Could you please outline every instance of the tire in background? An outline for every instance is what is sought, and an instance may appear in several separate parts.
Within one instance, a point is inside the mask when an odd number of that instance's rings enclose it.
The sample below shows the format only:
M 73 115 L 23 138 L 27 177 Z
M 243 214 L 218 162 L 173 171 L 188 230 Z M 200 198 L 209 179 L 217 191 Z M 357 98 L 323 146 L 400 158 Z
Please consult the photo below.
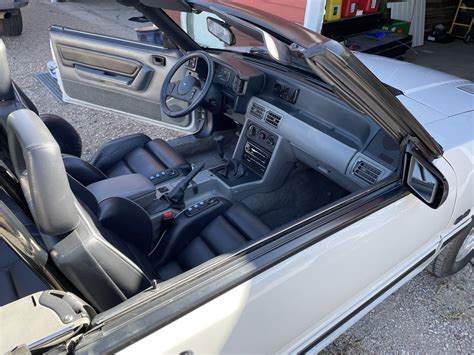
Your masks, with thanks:
M 9 36 L 17 36 L 21 35 L 23 28 L 23 23 L 21 10 L 14 10 L 9 17 L 4 19 L 0 20 L 0 35 Z

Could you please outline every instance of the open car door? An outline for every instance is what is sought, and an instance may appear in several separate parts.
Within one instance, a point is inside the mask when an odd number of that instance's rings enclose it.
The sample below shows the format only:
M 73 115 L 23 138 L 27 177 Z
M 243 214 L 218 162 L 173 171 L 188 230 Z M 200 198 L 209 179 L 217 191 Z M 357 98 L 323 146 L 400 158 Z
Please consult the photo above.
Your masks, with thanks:
M 58 66 L 58 81 L 63 93 L 63 101 L 103 109 L 125 114 L 137 119 L 191 134 L 198 132 L 204 122 L 194 113 L 183 117 L 173 118 L 166 116 L 161 112 L 160 101 L 160 95 L 163 79 L 181 56 L 181 52 L 176 49 L 169 49 L 149 44 L 79 31 L 53 25 L 50 30 L 51 47 Z

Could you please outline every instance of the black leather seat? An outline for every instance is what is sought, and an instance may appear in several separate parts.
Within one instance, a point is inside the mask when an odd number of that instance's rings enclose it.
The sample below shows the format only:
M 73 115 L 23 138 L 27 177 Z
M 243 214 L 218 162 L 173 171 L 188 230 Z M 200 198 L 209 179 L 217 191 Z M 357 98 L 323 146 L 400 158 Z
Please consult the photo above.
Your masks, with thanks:
M 149 278 L 164 281 L 191 269 L 217 256 L 235 251 L 269 233 L 270 229 L 244 205 L 240 203 L 233 203 L 224 198 L 218 197 L 206 200 L 204 204 L 212 202 L 210 207 L 205 209 L 201 212 L 190 216 L 185 213 L 179 215 L 161 238 L 157 235 L 147 214 L 140 206 L 127 199 L 116 197 L 105 199 L 99 203 L 90 191 L 70 176 L 70 185 L 75 195 L 86 207 L 105 238 L 141 268 Z
M 75 179 L 66 175 L 59 146 L 43 123 L 31 110 L 19 110 L 9 115 L 7 124 L 9 148 L 15 173 L 18 178 L 34 220 L 42 238 L 42 245 L 58 269 L 99 312 L 114 306 L 152 285 L 152 280 L 165 280 L 221 254 L 230 253 L 263 236 L 269 229 L 244 206 L 218 197 L 203 201 L 198 210 L 182 212 L 163 236 L 156 233 L 151 220 L 145 210 L 133 201 L 120 197 L 106 198 L 99 203 L 91 192 Z
M 270 229 L 247 208 L 243 204 L 231 202 L 222 198 L 213 198 L 212 206 L 199 213 L 189 217 L 184 213 L 174 220 L 172 225 L 161 238 L 157 235 L 147 214 L 140 206 L 129 200 L 119 197 L 111 197 L 98 203 L 90 191 L 73 178 L 69 177 L 70 185 L 74 194 L 88 211 L 92 220 L 105 239 L 114 247 L 140 268 L 144 275 L 143 279 L 139 282 L 130 283 L 128 279 L 116 281 L 124 288 L 121 292 L 128 298 L 149 286 L 149 280 L 165 281 L 197 266 L 219 255 L 233 252 L 268 233 Z M 110 306 L 118 302 L 114 298 L 109 296 L 106 301 Z M 91 297 L 97 297 L 97 291 L 93 291 Z M 122 275 L 116 273 L 115 277 L 121 279 Z
M 173 226 L 165 234 L 162 240 L 150 258 L 153 258 L 157 277 L 162 280 L 166 280 L 193 268 L 219 255 L 231 253 L 260 238 L 270 232 L 269 228 L 245 206 L 240 203 L 234 203 L 222 198 L 214 198 L 218 203 L 193 217 L 189 217 L 184 214 L 177 218 Z
M 81 159 L 82 144 L 79 134 L 67 121 L 56 115 L 47 114 L 40 117 L 58 143 L 63 154 L 66 171 L 81 183 L 86 185 L 112 177 L 130 174 L 141 174 L 153 181 L 162 173 L 171 169 L 175 169 L 184 174 L 188 173 L 191 168 L 189 163 L 167 143 L 161 139 L 152 140 L 144 134 L 133 134 L 112 140 L 100 147 L 89 163 Z

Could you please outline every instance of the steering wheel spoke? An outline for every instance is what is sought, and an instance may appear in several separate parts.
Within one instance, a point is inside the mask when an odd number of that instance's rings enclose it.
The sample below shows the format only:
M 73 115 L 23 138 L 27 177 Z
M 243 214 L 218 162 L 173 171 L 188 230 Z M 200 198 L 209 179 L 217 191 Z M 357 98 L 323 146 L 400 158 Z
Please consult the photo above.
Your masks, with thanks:
M 187 94 L 182 96 L 181 98 L 184 102 L 185 101 L 190 104 L 193 102 L 194 98 L 200 95 L 201 91 L 200 87 L 194 86 L 193 87 Z
M 179 79 L 178 81 L 168 83 L 170 84 L 166 86 L 166 95 L 169 96 L 173 97 L 177 97 L 177 89 L 180 83 Z

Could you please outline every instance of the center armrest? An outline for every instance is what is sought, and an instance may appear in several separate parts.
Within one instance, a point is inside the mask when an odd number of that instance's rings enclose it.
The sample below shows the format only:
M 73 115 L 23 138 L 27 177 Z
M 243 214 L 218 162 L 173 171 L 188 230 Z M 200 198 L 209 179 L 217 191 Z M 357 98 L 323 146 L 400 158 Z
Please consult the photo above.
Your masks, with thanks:
M 88 185 L 87 188 L 96 198 L 99 203 L 104 200 L 111 197 L 123 197 L 132 200 L 141 206 L 146 207 L 152 203 L 156 196 L 156 192 L 154 184 L 150 180 L 139 174 L 128 174 L 99 181 Z

